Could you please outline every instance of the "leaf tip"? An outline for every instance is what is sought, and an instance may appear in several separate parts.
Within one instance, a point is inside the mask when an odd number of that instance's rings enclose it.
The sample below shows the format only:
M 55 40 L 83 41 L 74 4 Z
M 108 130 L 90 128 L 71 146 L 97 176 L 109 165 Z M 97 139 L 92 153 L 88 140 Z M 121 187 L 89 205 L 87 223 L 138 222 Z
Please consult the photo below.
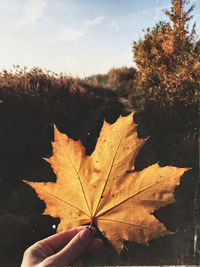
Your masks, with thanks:
M 30 181 L 24 180 L 21 181 L 29 185 L 30 187 L 31 185 L 31 188 L 35 189 L 34 188 L 33 184 L 35 183 Z
M 21 181 L 27 184 L 30 184 L 31 182 L 26 180 L 23 180 Z
M 42 159 L 49 163 L 51 162 L 51 158 L 52 157 L 48 158 L 43 157 Z
M 55 124 L 53 125 L 54 131 L 54 140 L 55 142 L 57 138 L 58 139 L 59 136 L 63 134 L 58 130 L 58 129 L 56 125 Z
M 184 168 L 184 172 L 186 172 L 193 169 L 191 168 L 193 167 L 187 167 L 189 168 Z
M 167 233 L 162 236 L 169 235 L 173 235 L 179 231 L 177 229 L 176 232 L 173 232 L 168 230 L 165 232 Z
M 53 124 L 53 126 L 54 132 L 58 131 L 58 130 L 55 124 Z

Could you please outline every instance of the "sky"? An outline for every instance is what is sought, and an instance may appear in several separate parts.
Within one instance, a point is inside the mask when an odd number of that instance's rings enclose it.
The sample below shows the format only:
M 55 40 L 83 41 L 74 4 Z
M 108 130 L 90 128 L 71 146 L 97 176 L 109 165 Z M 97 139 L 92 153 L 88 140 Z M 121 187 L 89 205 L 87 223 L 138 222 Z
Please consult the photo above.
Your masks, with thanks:
M 123 66 L 134 67 L 132 48 L 133 41 L 138 41 L 144 34 L 142 30 L 148 27 L 152 27 L 161 20 L 168 20 L 162 10 L 171 8 L 171 0 L 66 0 L 0 0 L 0 72 L 4 69 L 11 70 L 13 65 L 27 66 L 29 69 L 36 66 L 59 73 L 62 72 L 72 76 L 86 77 L 93 74 L 102 73 L 106 73 L 113 67 L 117 68 Z M 196 6 L 193 12 L 194 18 L 192 22 L 196 21 L 197 25 L 197 32 L 200 33 L 200 0 L 190 0 L 191 4 L 195 4 Z

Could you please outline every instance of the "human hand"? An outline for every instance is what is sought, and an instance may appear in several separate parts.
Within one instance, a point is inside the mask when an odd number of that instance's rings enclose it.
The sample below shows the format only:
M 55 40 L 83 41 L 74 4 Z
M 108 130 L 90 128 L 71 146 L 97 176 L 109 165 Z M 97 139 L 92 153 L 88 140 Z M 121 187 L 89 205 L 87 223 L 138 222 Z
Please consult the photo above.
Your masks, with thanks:
M 68 265 L 79 266 L 83 266 L 79 258 L 83 254 L 97 250 L 102 246 L 103 242 L 102 240 L 92 237 L 95 230 L 93 227 L 88 227 L 85 226 L 81 227 L 75 228 L 58 233 L 35 243 L 25 251 L 21 267 L 63 267 Z

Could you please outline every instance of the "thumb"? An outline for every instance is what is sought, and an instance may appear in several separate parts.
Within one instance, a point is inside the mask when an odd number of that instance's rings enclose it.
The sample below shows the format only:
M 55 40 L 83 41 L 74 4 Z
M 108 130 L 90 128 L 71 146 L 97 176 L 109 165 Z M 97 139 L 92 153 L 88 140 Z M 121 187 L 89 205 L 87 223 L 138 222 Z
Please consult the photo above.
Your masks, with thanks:
M 56 267 L 67 265 L 72 263 L 85 252 L 88 245 L 92 239 L 92 232 L 91 228 L 87 227 L 88 228 L 85 228 L 76 235 L 62 250 L 55 254 L 49 257 L 43 261 L 43 265 L 41 266 L 49 266 L 47 267 L 54 266 L 58 266 Z

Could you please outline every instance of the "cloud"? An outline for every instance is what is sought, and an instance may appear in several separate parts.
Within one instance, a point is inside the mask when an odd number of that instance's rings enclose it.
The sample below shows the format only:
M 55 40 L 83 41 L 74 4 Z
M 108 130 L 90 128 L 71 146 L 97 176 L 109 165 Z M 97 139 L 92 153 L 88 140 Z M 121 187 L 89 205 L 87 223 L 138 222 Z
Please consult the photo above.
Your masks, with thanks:
M 23 9 L 23 13 L 22 17 L 16 20 L 12 25 L 14 29 L 18 29 L 23 28 L 29 26 L 35 26 L 42 15 L 45 7 L 46 7 L 46 0 L 30 0 L 25 6 Z
M 7 14 L 12 13 L 16 13 L 16 9 L 14 5 L 13 6 L 13 2 L 9 1 L 9 5 L 8 2 L 5 0 L 1 0 L 0 5 L 0 11 L 2 16 L 3 12 L 5 15 L 5 13 Z
M 117 33 L 117 31 L 118 33 L 120 29 L 119 25 L 119 22 L 115 20 L 113 20 L 109 23 L 111 24 L 109 24 L 113 31 Z
M 108 18 L 103 16 L 99 16 L 93 19 L 91 19 L 87 21 L 86 20 L 85 27 L 90 27 L 100 24 L 106 19 Z
M 58 38 L 59 41 L 73 41 L 80 37 L 84 35 L 84 32 L 78 31 L 79 30 L 75 30 L 68 28 L 67 28 L 63 30 Z
M 73 25 L 70 27 L 64 28 L 60 34 L 59 33 L 58 41 L 64 41 L 71 42 L 77 40 L 77 39 L 86 35 L 90 32 L 91 28 L 102 23 L 102 22 L 107 18 L 102 16 L 98 16 L 93 19 L 87 20 L 81 24 L 81 30 L 74 29 L 74 25 Z

